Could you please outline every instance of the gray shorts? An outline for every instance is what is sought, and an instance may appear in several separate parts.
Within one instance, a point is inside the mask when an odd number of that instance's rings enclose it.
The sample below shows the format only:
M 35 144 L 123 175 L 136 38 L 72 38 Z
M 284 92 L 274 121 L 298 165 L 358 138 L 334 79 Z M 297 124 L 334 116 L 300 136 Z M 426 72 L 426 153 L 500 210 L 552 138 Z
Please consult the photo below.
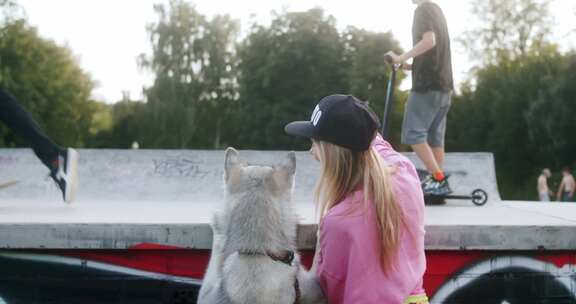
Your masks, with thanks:
M 541 193 L 539 193 L 539 197 L 540 201 L 547 202 L 551 201 L 550 200 L 550 198 L 549 193 L 545 192 Z
M 429 91 L 425 93 L 411 92 L 406 105 L 402 127 L 401 142 L 408 145 L 427 143 L 432 147 L 443 147 L 446 127 L 446 117 L 451 104 L 451 92 L 435 91 Z

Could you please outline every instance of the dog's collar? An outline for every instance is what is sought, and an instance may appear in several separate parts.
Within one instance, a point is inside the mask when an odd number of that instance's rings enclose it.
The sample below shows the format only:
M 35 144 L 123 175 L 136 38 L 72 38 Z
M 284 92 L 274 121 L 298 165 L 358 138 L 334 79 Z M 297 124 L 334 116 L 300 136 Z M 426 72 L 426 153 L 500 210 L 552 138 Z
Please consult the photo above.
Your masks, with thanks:
M 257 252 L 241 251 L 239 249 L 238 254 L 249 255 L 265 255 L 275 261 L 281 262 L 291 267 L 294 259 L 295 255 L 294 251 L 287 250 L 283 251 L 279 254 L 276 254 L 266 251 L 266 253 Z M 294 304 L 301 304 L 301 292 L 298 279 L 296 276 L 293 287 L 294 287 L 295 295 Z
M 273 260 L 276 261 L 281 262 L 288 265 L 292 265 L 292 263 L 294 259 L 294 252 L 292 251 L 287 251 L 284 251 L 280 254 L 276 254 L 269 252 L 265 253 Z
M 283 263 L 287 265 L 291 266 L 295 256 L 294 251 L 286 250 L 278 254 L 267 251 L 265 252 L 267 253 L 254 252 L 242 251 L 238 251 L 239 254 L 248 255 L 265 255 L 271 258 L 272 260 Z

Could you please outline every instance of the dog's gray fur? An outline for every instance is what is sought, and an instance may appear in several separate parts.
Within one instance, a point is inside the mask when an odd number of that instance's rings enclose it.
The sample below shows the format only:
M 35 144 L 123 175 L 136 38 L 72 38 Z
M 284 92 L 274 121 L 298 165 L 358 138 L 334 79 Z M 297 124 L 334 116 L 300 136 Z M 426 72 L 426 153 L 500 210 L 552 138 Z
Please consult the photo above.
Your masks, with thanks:
M 291 200 L 296 164 L 295 152 L 290 152 L 283 164 L 274 166 L 249 165 L 239 158 L 239 153 L 232 148 L 227 148 L 225 160 L 225 180 L 226 196 L 224 209 L 214 215 L 212 225 L 214 236 L 210 262 L 200 291 L 198 304 L 294 304 L 296 295 L 294 287 L 297 278 L 301 293 L 300 303 L 305 304 L 325 303 L 321 290 L 313 274 L 305 271 L 300 265 L 300 258 L 295 245 L 297 220 L 291 207 Z M 266 253 L 279 254 L 290 250 L 295 253 L 291 265 L 271 259 Z

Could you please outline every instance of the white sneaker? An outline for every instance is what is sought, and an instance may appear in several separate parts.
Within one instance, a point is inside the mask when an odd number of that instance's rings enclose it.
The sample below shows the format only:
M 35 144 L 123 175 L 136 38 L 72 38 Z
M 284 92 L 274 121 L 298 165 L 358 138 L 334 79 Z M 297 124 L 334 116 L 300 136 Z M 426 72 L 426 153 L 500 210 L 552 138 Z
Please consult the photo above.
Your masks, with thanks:
M 64 202 L 71 203 L 75 200 L 76 193 L 78 188 L 78 162 L 79 156 L 75 149 L 67 148 L 63 153 L 58 155 L 57 165 L 57 169 L 53 170 L 50 175 L 62 192 Z

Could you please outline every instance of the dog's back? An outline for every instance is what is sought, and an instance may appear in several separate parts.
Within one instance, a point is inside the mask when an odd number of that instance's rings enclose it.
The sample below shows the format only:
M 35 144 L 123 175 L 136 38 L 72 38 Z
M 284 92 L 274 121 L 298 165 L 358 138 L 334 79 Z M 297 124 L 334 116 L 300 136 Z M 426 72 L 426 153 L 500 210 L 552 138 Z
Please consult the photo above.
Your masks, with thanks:
M 226 199 L 224 210 L 216 215 L 213 222 L 214 241 L 211 259 L 200 294 L 199 303 L 285 303 L 290 304 L 295 303 L 297 291 L 296 277 L 300 267 L 299 258 L 295 252 L 296 222 L 290 205 L 295 169 L 295 154 L 291 152 L 284 164 L 277 166 L 263 166 L 249 165 L 239 160 L 237 151 L 230 149 L 226 153 L 225 169 Z

